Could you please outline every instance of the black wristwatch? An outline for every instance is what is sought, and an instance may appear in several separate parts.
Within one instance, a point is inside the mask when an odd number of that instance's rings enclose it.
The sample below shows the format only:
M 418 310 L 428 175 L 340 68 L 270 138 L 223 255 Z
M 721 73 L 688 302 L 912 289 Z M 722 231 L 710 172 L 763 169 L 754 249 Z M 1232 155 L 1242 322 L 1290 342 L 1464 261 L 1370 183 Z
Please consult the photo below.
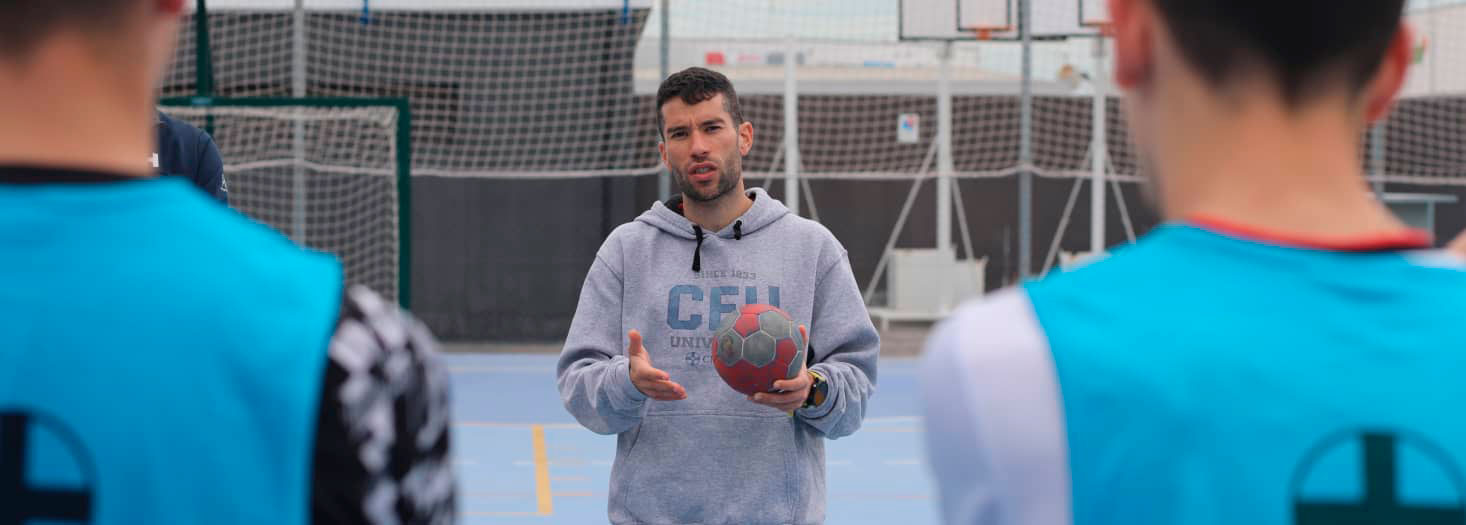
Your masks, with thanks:
M 822 405 L 828 396 L 829 385 L 825 378 L 820 374 L 812 370 L 807 370 L 813 380 L 807 397 L 801 409 L 806 409 Z

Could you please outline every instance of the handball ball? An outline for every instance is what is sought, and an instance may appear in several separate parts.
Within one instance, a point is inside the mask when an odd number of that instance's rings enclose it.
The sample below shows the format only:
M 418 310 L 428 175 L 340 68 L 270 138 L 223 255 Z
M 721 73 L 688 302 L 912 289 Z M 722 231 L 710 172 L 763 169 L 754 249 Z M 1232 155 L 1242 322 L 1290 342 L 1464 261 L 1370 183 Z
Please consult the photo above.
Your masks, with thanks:
M 735 390 L 747 395 L 772 391 L 775 381 L 795 378 L 799 374 L 806 357 L 806 342 L 793 318 L 781 309 L 767 305 L 747 305 L 736 315 L 725 316 L 713 339 L 711 351 L 715 366 L 722 379 Z

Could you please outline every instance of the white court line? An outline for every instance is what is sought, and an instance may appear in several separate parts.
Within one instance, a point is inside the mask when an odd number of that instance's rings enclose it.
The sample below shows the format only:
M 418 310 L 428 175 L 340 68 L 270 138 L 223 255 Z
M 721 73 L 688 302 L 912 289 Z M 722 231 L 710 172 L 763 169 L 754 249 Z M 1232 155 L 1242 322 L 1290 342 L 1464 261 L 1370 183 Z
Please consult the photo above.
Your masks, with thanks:
M 521 429 L 531 429 L 538 426 L 548 430 L 581 429 L 580 425 L 573 423 L 543 424 L 529 423 L 505 423 L 495 422 L 466 421 L 455 423 L 455 426 L 461 427 L 478 428 L 498 428 Z
M 561 458 L 559 459 L 550 459 L 545 462 L 546 466 L 563 467 L 583 467 L 590 463 L 580 459 Z M 519 467 L 531 467 L 538 466 L 536 462 L 528 460 L 517 460 L 510 463 L 514 466 Z
M 579 424 L 573 423 L 521 423 L 499 422 L 469 421 L 456 422 L 454 426 L 474 428 L 494 428 L 527 429 L 539 426 L 547 430 L 571 430 L 584 429 Z M 877 426 L 886 425 L 909 424 L 921 427 L 922 418 L 915 416 L 895 416 L 893 417 L 865 418 L 864 424 Z
M 588 465 L 597 466 L 611 466 L 612 462 L 603 460 L 587 461 L 579 459 L 551 459 L 546 462 L 549 467 L 584 467 Z M 911 459 L 899 459 L 895 460 L 885 460 L 881 463 L 888 466 L 914 466 L 922 464 L 919 460 Z M 826 466 L 854 466 L 855 462 L 851 460 L 828 460 Z M 511 462 L 512 466 L 523 468 L 536 466 L 535 461 L 525 460 L 516 460 Z
M 553 376 L 556 372 L 556 367 L 530 366 L 524 365 L 518 366 L 471 365 L 458 365 L 447 367 L 451 373 L 460 374 L 485 373 L 542 374 Z M 918 372 L 917 367 L 897 366 L 879 369 L 882 375 L 914 375 Z
M 450 366 L 448 370 L 452 373 L 459 373 L 463 374 L 474 373 L 503 373 L 526 374 L 542 374 L 553 377 L 556 371 L 556 368 L 551 368 L 531 366 Z
M 903 423 L 912 424 L 921 424 L 922 418 L 918 416 L 892 416 L 890 417 L 869 417 L 862 420 L 866 424 L 876 424 L 874 425 Z

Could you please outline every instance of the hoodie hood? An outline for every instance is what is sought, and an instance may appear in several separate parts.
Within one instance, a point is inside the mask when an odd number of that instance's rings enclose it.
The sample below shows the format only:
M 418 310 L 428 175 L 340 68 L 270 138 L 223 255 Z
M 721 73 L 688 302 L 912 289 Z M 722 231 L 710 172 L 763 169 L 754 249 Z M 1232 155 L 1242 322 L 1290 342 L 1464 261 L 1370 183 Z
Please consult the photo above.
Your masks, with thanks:
M 692 272 L 702 272 L 701 253 L 704 240 L 708 235 L 741 241 L 744 236 L 753 234 L 790 214 L 790 209 L 771 197 L 761 188 L 754 188 L 745 192 L 753 201 L 753 205 L 741 216 L 719 232 L 707 232 L 699 225 L 693 223 L 682 214 L 682 196 L 678 195 L 667 201 L 654 203 L 652 208 L 638 217 L 637 221 L 650 225 L 661 231 L 679 238 L 693 240 L 695 243 L 691 268 Z
M 770 196 L 761 188 L 753 188 L 745 192 L 753 201 L 752 207 L 732 223 L 719 232 L 704 232 L 704 234 L 730 239 L 750 235 L 776 222 L 792 212 L 784 205 Z M 701 229 L 681 214 L 683 196 L 679 195 L 667 201 L 654 203 L 651 208 L 639 216 L 636 221 L 650 225 L 661 231 L 679 238 L 690 240 L 697 240 L 697 230 Z
M 751 235 L 787 216 L 789 209 L 772 197 L 762 188 L 754 188 L 745 193 L 749 198 L 754 199 L 754 205 L 720 232 L 707 232 L 682 215 L 682 195 L 668 199 L 667 202 L 656 202 L 635 221 L 646 223 L 676 238 L 697 242 L 692 247 L 692 271 L 702 272 L 702 241 L 710 235 L 735 241 L 743 241 L 743 236 Z

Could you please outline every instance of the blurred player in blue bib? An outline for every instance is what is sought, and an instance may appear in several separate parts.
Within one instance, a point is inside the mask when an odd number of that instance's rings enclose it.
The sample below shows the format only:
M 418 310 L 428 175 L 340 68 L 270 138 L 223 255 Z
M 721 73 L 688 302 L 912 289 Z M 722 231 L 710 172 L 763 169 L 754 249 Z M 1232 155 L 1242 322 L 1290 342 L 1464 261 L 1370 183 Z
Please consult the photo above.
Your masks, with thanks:
M 402 310 L 363 287 L 347 288 L 341 265 L 331 256 L 303 250 L 281 235 L 213 201 L 180 178 L 160 176 L 143 161 L 154 149 L 157 82 L 174 49 L 185 0 L 0 1 L 0 359 L 0 524 L 155 524 L 452 523 L 456 513 L 450 449 L 447 371 L 436 361 L 431 334 Z
M 929 451 L 946 523 L 962 524 L 1286 525 L 1466 523 L 1466 420 L 1458 416 L 1466 388 L 1466 274 L 1457 258 L 1431 250 L 1430 236 L 1402 225 L 1367 189 L 1360 163 L 1363 131 L 1387 115 L 1412 59 L 1412 33 L 1402 22 L 1403 0 L 1111 0 L 1118 85 L 1125 89 L 1128 120 L 1166 223 L 1140 241 L 1086 267 L 1007 291 L 960 308 L 929 339 L 923 373 Z

